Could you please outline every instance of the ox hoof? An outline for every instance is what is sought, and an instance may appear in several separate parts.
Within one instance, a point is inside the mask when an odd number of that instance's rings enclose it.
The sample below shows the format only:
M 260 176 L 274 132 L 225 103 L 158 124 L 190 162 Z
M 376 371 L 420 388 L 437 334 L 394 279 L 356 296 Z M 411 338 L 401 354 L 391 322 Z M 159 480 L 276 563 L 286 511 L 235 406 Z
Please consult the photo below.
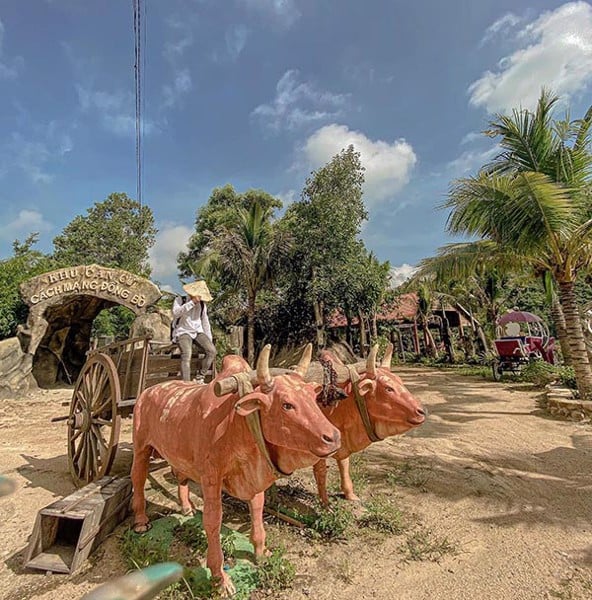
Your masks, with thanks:
M 137 534 L 143 534 L 149 531 L 152 527 L 151 523 L 147 522 L 148 523 L 138 523 L 134 524 L 133 529 L 133 531 Z
M 236 589 L 229 575 L 224 573 L 218 578 L 218 582 L 220 586 L 220 590 L 223 597 L 230 598 L 236 594 Z
M 196 514 L 196 510 L 192 507 L 187 507 L 189 508 L 183 508 L 181 513 L 183 516 L 187 516 L 191 517 L 195 515 Z

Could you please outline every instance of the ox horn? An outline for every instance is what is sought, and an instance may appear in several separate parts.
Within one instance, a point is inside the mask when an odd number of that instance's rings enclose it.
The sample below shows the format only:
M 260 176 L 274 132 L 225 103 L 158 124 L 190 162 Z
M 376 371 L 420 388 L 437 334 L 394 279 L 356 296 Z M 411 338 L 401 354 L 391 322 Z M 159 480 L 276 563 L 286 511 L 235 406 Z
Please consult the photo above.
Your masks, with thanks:
M 271 348 L 271 344 L 266 344 L 259 355 L 256 367 L 257 377 L 258 382 L 265 391 L 270 391 L 273 386 L 273 378 L 270 373 L 269 366 L 269 359 Z
M 305 348 L 298 364 L 294 369 L 294 371 L 304 378 L 305 377 L 311 362 L 312 356 L 312 343 L 308 343 Z
M 372 347 L 367 359 L 366 370 L 366 374 L 368 378 L 374 379 L 376 376 L 376 359 L 378 351 L 378 344 Z
M 385 368 L 390 370 L 391 366 L 391 363 L 393 352 L 394 347 L 392 343 L 389 343 L 386 348 L 385 354 L 382 360 L 381 365 L 382 368 Z

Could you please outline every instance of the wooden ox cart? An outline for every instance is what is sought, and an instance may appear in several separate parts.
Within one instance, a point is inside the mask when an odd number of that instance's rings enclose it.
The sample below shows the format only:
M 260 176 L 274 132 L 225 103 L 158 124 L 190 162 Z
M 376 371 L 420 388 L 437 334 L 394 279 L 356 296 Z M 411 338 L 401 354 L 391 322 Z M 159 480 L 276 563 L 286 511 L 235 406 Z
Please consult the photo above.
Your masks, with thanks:
M 117 452 L 122 417 L 130 416 L 137 398 L 144 389 L 161 382 L 180 378 L 180 357 L 175 344 L 164 344 L 151 341 L 149 337 L 138 337 L 100 347 L 88 352 L 86 361 L 76 381 L 68 415 L 52 419 L 52 421 L 67 420 L 68 462 L 74 483 L 78 486 L 83 486 L 108 474 Z M 192 373 L 196 370 L 199 357 L 194 355 L 192 359 Z

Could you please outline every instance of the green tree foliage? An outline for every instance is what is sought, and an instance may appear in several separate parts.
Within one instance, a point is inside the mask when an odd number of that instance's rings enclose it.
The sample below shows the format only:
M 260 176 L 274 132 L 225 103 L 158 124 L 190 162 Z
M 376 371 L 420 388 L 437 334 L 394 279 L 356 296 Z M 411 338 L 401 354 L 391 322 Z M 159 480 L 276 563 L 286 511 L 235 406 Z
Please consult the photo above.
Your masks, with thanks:
M 18 323 L 24 323 L 26 319 L 28 310 L 26 304 L 22 301 L 19 291 L 19 284 L 34 276 L 55 268 L 55 264 L 51 257 L 33 249 L 38 237 L 38 233 L 33 233 L 22 243 L 17 239 L 13 244 L 13 256 L 0 262 L 0 339 L 15 336 Z
M 156 232 L 153 214 L 149 207 L 140 205 L 137 201 L 131 199 L 124 193 L 111 193 L 105 201 L 96 203 L 87 212 L 86 216 L 77 216 L 67 225 L 61 234 L 54 239 L 54 258 L 60 265 L 67 266 L 96 263 L 108 267 L 120 268 L 142 276 L 150 276 L 150 271 L 148 250 L 154 245 Z
M 187 278 L 201 273 L 208 268 L 207 259 L 210 244 L 217 230 L 224 227 L 230 230 L 240 226 L 239 209 L 249 210 L 253 204 L 257 204 L 272 217 L 275 209 L 282 209 L 282 202 L 262 190 L 249 190 L 242 194 L 237 194 L 232 185 L 228 184 L 224 186 L 213 190 L 207 202 L 198 210 L 195 223 L 195 230 L 188 243 L 188 250 L 179 254 L 178 261 L 178 268 L 181 277 Z
M 364 176 L 359 153 L 349 146 L 334 157 L 329 163 L 312 174 L 307 180 L 299 201 L 290 206 L 284 218 L 284 225 L 294 236 L 293 268 L 300 276 L 298 295 L 305 298 L 312 304 L 317 332 L 317 346 L 322 347 L 325 343 L 324 319 L 327 306 L 334 304 L 337 281 L 351 260 L 356 257 L 359 250 L 358 239 L 362 223 L 368 216 L 362 199 Z
M 255 322 L 257 299 L 258 294 L 272 283 L 284 256 L 286 255 L 289 241 L 284 232 L 274 227 L 271 218 L 272 211 L 263 198 L 260 204 L 254 195 L 248 209 L 240 207 L 236 210 L 236 220 L 221 226 L 216 229 L 208 244 L 210 251 L 209 259 L 226 291 L 235 294 L 236 298 L 246 297 L 246 311 L 248 332 L 247 345 L 249 363 L 254 366 L 255 352 Z
M 521 262 L 528 263 L 537 274 L 550 273 L 557 286 L 559 300 L 565 322 L 565 335 L 580 394 L 584 398 L 592 397 L 592 372 L 585 344 L 575 288 L 578 272 L 589 270 L 592 260 L 592 214 L 590 132 L 592 125 L 592 106 L 581 121 L 553 120 L 552 111 L 558 99 L 543 91 L 534 113 L 527 110 L 514 111 L 511 116 L 498 115 L 491 125 L 489 134 L 501 138 L 502 153 L 476 176 L 459 180 L 453 186 L 446 206 L 452 209 L 448 222 L 448 232 L 478 237 L 498 246 L 500 251 L 516 256 Z

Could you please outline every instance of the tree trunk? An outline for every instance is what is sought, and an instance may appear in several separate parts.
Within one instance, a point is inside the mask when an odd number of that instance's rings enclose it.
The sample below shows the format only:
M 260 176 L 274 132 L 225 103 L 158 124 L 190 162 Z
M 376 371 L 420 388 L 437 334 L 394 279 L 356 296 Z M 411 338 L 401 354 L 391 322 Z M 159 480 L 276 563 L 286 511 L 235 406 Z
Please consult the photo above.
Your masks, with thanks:
M 315 320 L 316 332 L 316 337 L 317 347 L 319 350 L 325 348 L 325 336 L 323 314 L 322 303 L 315 299 L 313 302 L 313 307 Z
M 252 368 L 255 368 L 255 305 L 256 297 L 248 298 L 247 317 L 247 361 Z
M 564 363 L 569 366 L 572 366 L 572 362 L 570 352 L 570 348 L 568 339 L 566 323 L 563 311 L 557 295 L 553 292 L 551 307 L 551 314 L 557 335 L 563 357 Z
M 372 343 L 376 343 L 378 339 L 377 322 L 377 313 L 376 311 L 372 311 L 371 316 L 371 329 Z
M 367 341 L 367 334 L 365 326 L 364 315 L 360 309 L 359 313 L 359 319 L 360 341 L 360 354 L 362 357 L 366 357 Z
M 577 386 L 581 400 L 587 400 L 592 398 L 592 369 L 589 360 L 575 294 L 575 285 L 573 281 L 559 282 L 559 298 L 565 319 L 567 337 L 569 345 L 569 351 L 574 369 Z
M 353 343 L 352 326 L 352 320 L 350 308 L 346 308 L 344 312 L 345 312 L 346 322 L 347 323 L 346 328 L 346 341 L 351 348 L 355 347 Z
M 429 330 L 428 319 L 422 316 L 421 319 L 421 327 L 423 331 L 424 337 L 424 342 L 426 350 L 426 354 L 434 359 L 437 355 L 437 349 L 432 335 Z
M 449 363 L 454 363 L 456 359 L 454 347 L 452 339 L 451 331 L 449 322 L 445 316 L 442 320 L 442 325 L 441 334 L 442 338 L 445 348 Z

